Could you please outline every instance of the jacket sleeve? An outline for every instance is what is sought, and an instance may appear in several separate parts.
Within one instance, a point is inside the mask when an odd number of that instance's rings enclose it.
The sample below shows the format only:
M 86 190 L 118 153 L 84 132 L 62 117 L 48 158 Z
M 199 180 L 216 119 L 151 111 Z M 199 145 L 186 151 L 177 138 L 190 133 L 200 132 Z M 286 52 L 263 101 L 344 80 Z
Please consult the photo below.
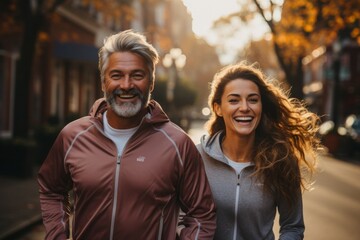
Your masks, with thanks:
M 41 167 L 38 174 L 38 178 L 40 201 L 43 223 L 45 227 L 46 233 L 45 239 L 55 240 L 68 238 L 69 228 L 68 224 L 69 216 L 69 192 L 71 184 L 70 183 L 69 176 L 66 172 L 64 166 L 64 161 L 65 151 L 64 146 L 63 133 L 60 133 L 52 147 L 47 157 Z
M 284 199 L 278 199 L 279 222 L 280 226 L 280 233 L 279 240 L 302 240 L 304 237 L 304 231 L 305 229 L 303 217 L 303 213 L 302 196 L 300 189 L 298 193 L 298 198 L 296 203 L 293 208 L 289 208 L 289 206 Z
M 192 141 L 191 142 L 187 142 L 185 149 L 182 155 L 183 159 L 183 166 L 184 172 L 181 180 L 179 196 L 181 209 L 183 213 L 179 223 L 181 229 L 179 239 L 212 239 L 215 232 L 216 225 L 215 204 L 213 200 L 211 190 L 206 175 L 203 163 L 200 155 Z

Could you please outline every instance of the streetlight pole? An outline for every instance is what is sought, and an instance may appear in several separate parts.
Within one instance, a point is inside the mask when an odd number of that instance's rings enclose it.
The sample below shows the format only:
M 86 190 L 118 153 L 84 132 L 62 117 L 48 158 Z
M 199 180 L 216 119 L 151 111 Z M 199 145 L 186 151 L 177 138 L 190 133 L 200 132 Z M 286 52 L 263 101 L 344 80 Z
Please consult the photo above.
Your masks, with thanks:
M 166 97 L 169 104 L 171 114 L 174 114 L 174 93 L 176 85 L 179 80 L 179 78 L 178 71 L 179 71 L 185 66 L 186 62 L 186 56 L 181 52 L 183 51 L 179 48 L 172 48 L 164 57 L 162 62 L 164 67 L 168 69 L 169 69 L 169 77 L 167 82 L 167 86 Z

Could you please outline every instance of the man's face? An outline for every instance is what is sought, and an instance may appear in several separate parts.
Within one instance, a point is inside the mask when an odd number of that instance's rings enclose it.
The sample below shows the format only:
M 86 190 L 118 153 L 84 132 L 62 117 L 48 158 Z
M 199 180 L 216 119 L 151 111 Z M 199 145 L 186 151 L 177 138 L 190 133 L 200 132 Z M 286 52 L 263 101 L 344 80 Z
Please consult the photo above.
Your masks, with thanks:
M 144 60 L 141 56 L 130 52 L 117 52 L 110 55 L 108 67 L 105 71 L 105 76 L 104 81 L 102 84 L 102 89 L 105 93 L 105 97 L 110 107 L 109 111 L 112 111 L 120 117 L 128 118 L 133 117 L 140 113 L 142 109 L 146 108 L 149 101 L 150 95 L 153 89 L 153 84 L 150 82 L 148 69 Z

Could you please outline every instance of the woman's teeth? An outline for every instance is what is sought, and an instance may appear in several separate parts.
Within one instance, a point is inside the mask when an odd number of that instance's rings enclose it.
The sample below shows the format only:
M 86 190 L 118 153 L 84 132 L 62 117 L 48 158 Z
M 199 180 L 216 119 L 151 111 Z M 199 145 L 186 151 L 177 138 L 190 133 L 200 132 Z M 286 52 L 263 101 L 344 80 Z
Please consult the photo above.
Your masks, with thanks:
M 252 117 L 236 117 L 235 120 L 239 122 L 243 122 L 243 121 L 247 122 L 252 120 L 254 118 Z

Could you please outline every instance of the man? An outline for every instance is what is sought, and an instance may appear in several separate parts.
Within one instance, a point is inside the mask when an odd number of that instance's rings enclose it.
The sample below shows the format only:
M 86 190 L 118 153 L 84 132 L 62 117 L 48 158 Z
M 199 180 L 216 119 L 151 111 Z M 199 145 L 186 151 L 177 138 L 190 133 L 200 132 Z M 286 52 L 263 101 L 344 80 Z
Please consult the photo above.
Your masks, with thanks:
M 70 123 L 60 133 L 39 172 L 38 179 L 43 220 L 46 230 L 46 239 L 102 239 L 175 239 L 180 208 L 185 214 L 179 239 L 212 239 L 215 228 L 215 208 L 201 158 L 192 141 L 182 130 L 170 121 L 157 102 L 150 100 L 150 95 L 154 88 L 155 66 L 158 61 L 158 54 L 153 46 L 148 43 L 143 35 L 129 30 L 111 36 L 105 40 L 104 45 L 99 52 L 99 66 L 105 99 L 96 100 L 89 115 Z M 68 192 L 73 191 L 73 207 L 72 236 L 69 236 L 68 215 Z

